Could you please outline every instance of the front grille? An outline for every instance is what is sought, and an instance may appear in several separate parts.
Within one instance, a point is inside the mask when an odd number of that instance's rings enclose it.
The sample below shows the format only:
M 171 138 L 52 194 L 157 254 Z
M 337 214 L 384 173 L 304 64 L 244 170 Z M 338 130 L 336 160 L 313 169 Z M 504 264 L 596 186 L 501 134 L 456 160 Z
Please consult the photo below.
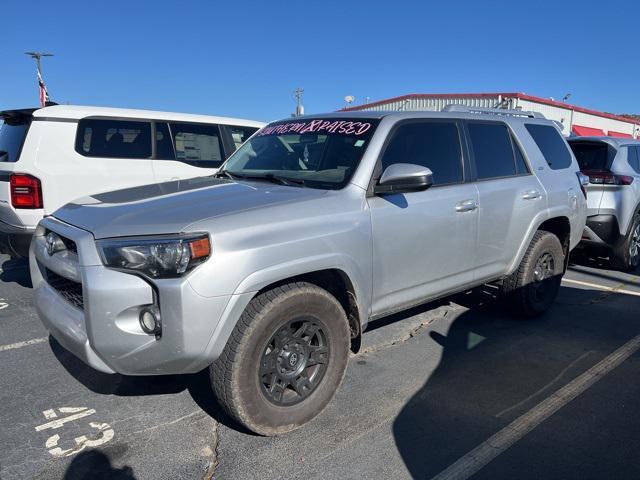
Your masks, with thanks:
M 54 289 L 68 302 L 77 308 L 83 309 L 83 297 L 82 284 L 61 276 L 47 268 L 45 268 L 46 278 L 47 283 Z

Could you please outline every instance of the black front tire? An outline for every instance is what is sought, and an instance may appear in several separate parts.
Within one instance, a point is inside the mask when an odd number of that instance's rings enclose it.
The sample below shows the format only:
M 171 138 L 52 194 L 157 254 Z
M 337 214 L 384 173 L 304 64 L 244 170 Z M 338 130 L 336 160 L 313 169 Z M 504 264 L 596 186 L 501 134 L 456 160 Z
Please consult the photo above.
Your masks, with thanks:
M 529 318 L 541 315 L 549 309 L 557 297 L 564 272 L 565 257 L 562 246 L 557 236 L 549 232 L 539 230 L 534 236 L 517 270 L 502 282 L 502 291 L 517 314 Z
M 209 369 L 212 386 L 219 403 L 230 416 L 246 428 L 261 435 L 270 436 L 282 434 L 292 431 L 316 417 L 329 403 L 344 377 L 349 355 L 350 331 L 345 313 L 340 303 L 329 292 L 313 284 L 297 282 L 277 287 L 260 294 L 251 301 L 240 318 L 220 357 Z
M 636 214 L 633 218 L 626 236 L 621 239 L 613 248 L 610 260 L 611 265 L 614 269 L 626 272 L 633 270 L 640 265 L 640 214 Z

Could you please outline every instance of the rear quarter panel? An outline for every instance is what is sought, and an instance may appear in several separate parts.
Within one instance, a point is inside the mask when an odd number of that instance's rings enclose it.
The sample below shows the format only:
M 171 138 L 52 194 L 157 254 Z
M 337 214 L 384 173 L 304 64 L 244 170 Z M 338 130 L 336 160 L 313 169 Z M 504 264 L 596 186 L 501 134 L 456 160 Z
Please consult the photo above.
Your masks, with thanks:
M 616 185 L 608 185 L 602 186 L 602 199 L 599 206 L 599 213 L 604 214 L 613 214 L 617 217 L 621 235 L 626 235 L 634 214 L 637 212 L 640 205 L 640 174 L 633 169 L 629 163 L 628 158 L 629 148 L 621 147 L 618 152 L 612 164 L 611 169 L 613 173 L 632 177 L 634 179 L 631 185 L 618 186 Z
M 77 121 L 58 120 L 52 121 L 42 120 L 32 122 L 33 140 L 29 142 L 27 155 L 18 162 L 21 168 L 40 179 L 42 183 L 44 210 L 45 215 L 50 214 L 65 204 L 77 198 L 92 194 L 120 189 L 130 186 L 155 183 L 150 159 L 125 159 L 85 157 L 75 151 Z
M 574 248 L 580 241 L 586 222 L 587 203 L 581 191 L 577 173 L 579 169 L 576 159 L 565 140 L 566 147 L 571 156 L 572 163 L 568 168 L 556 170 L 550 168 L 538 146 L 526 129 L 526 123 L 550 125 L 545 121 L 532 119 L 516 123 L 513 128 L 526 152 L 532 171 L 539 179 L 546 193 L 546 201 L 534 217 L 526 236 L 516 248 L 508 273 L 511 273 L 517 269 L 535 233 L 543 222 L 549 219 L 559 217 L 565 217 L 569 219 L 571 228 L 570 249 Z

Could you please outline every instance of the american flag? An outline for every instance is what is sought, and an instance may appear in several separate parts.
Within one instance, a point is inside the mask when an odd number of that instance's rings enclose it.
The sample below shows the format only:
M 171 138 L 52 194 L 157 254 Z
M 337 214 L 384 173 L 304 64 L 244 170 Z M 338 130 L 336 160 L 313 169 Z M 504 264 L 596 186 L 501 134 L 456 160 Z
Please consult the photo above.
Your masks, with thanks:
M 44 107 L 49 100 L 49 95 L 45 84 L 42 78 L 40 71 L 38 70 L 37 74 L 38 80 L 39 89 L 39 93 L 40 107 Z

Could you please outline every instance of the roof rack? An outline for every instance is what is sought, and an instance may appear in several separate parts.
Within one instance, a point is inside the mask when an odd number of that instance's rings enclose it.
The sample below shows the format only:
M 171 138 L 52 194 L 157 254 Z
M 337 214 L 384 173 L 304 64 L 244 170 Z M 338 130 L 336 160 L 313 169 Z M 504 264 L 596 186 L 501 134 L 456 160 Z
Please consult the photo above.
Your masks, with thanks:
M 446 112 L 469 113 L 493 115 L 501 115 L 532 118 L 547 119 L 542 113 L 538 112 L 509 109 L 495 108 L 473 107 L 457 104 L 449 104 L 444 107 L 442 111 Z

